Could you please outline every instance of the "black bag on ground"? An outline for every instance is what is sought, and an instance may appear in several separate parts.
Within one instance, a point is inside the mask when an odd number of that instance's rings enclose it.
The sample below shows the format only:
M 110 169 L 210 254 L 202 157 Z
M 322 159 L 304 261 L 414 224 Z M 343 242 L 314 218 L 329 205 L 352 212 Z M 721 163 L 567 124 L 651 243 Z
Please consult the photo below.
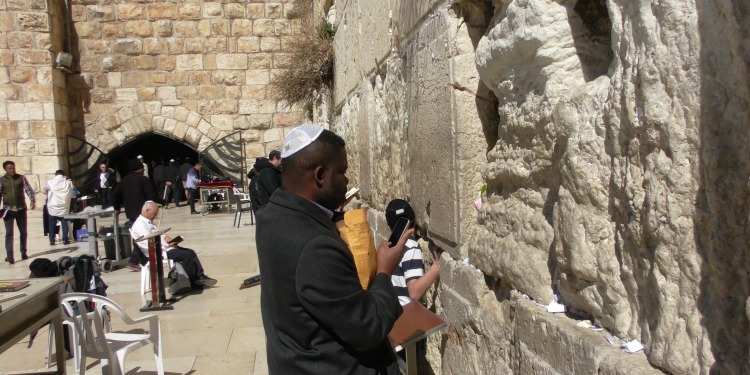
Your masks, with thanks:
M 170 268 L 168 283 L 168 290 L 171 295 L 175 295 L 190 292 L 192 289 L 192 285 L 189 277 L 181 263 L 175 261 L 175 265 L 171 270 Z

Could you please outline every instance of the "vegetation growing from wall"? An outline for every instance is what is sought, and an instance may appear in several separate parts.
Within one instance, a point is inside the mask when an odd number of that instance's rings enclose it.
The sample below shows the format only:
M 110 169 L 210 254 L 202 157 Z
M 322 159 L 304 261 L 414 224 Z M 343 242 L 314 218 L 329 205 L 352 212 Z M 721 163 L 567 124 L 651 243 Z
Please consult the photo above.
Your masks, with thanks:
M 297 0 L 293 11 L 289 12 L 287 17 L 299 21 L 300 28 L 299 32 L 286 48 L 290 54 L 289 59 L 280 65 L 286 71 L 273 77 L 270 83 L 270 88 L 273 95 L 290 105 L 314 103 L 326 92 L 330 91 L 333 85 L 333 72 L 334 54 L 332 42 L 335 34 L 335 26 L 324 19 L 320 20 L 314 14 L 312 1 L 306 0 Z

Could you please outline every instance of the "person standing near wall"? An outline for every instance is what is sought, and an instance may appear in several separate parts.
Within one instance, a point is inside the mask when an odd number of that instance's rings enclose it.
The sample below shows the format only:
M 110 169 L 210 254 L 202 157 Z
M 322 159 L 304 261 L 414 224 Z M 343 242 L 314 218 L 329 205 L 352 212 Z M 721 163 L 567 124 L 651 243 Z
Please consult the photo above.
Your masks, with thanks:
M 174 159 L 170 159 L 169 165 L 165 167 L 164 171 L 165 185 L 165 190 L 164 194 L 165 198 L 165 209 L 167 209 L 173 195 L 176 207 L 180 207 L 179 203 L 181 191 L 181 186 L 179 176 L 179 170 L 177 165 Z
M 188 173 L 193 166 L 190 162 L 190 158 L 186 157 L 184 163 L 179 167 L 179 171 L 180 181 L 185 194 L 185 198 L 189 201 L 190 197 L 187 188 L 187 177 Z
M 270 374 L 399 374 L 399 367 L 387 336 L 403 310 L 391 284 L 390 277 L 402 254 L 406 236 L 391 248 L 385 240 L 378 248 L 376 276 L 367 291 L 362 288 L 353 258 L 332 220 L 333 211 L 344 203 L 348 180 L 345 174 L 348 166 L 344 140 L 335 134 L 312 125 L 303 125 L 292 130 L 284 141 L 284 184 L 258 212 L 256 237 L 259 265 L 262 277 L 261 310 L 266 337 L 268 370 Z M 294 235 L 290 235 L 290 228 L 294 228 Z M 407 237 L 414 230 L 407 230 Z
M 156 195 L 150 180 L 143 173 L 143 166 L 139 161 L 135 160 L 131 162 L 131 173 L 124 177 L 116 187 L 113 192 L 113 204 L 115 209 L 124 208 L 127 219 L 132 223 L 137 219 L 140 214 L 141 208 L 146 201 L 155 201 Z
M 142 155 L 138 155 L 137 157 L 138 161 L 142 164 L 143 168 L 143 173 L 142 173 L 145 177 L 150 178 L 149 171 L 149 166 L 146 164 Z
M 439 269 L 440 251 L 435 252 L 435 259 L 433 264 L 427 272 L 424 271 L 424 263 L 422 249 L 415 236 L 410 236 L 406 241 L 404 253 L 400 262 L 393 274 L 391 278 L 392 283 L 402 306 L 411 302 L 411 300 L 419 301 L 439 276 Z M 393 230 L 398 219 L 403 217 L 410 221 L 409 228 L 415 227 L 415 213 L 409 203 L 401 199 L 393 199 L 387 206 L 385 211 L 386 221 L 389 229 Z
M 34 192 L 27 179 L 23 176 L 15 172 L 15 162 L 8 160 L 3 163 L 3 168 L 6 174 L 0 178 L 0 199 L 2 199 L 3 206 L 2 213 L 6 231 L 5 241 L 6 255 L 5 261 L 11 264 L 15 262 L 14 258 L 13 241 L 14 234 L 13 224 L 14 220 L 19 230 L 21 258 L 24 260 L 28 259 L 27 250 L 27 209 L 26 202 L 23 195 L 24 191 L 29 198 L 29 207 L 31 210 L 35 209 L 35 197 Z
M 102 208 L 106 208 L 112 206 L 112 190 L 116 184 L 116 178 L 111 169 L 107 169 L 107 164 L 103 163 L 99 165 L 100 173 L 95 186 L 94 191 L 97 195 Z
M 156 193 L 159 199 L 164 200 L 165 208 L 167 199 L 164 195 L 166 183 L 165 174 L 165 164 L 163 159 L 160 159 L 158 164 L 155 165 L 152 170 L 153 170 L 152 178 L 156 188 Z
M 282 161 L 281 152 L 277 150 L 273 150 L 269 154 L 268 162 L 271 164 L 263 167 L 262 167 L 257 178 L 256 186 L 258 193 L 258 200 L 261 207 L 268 203 L 272 194 L 277 188 L 281 186 L 281 177 L 282 173 L 281 166 Z
M 64 216 L 68 214 L 70 210 L 70 206 L 74 193 L 74 188 L 71 180 L 65 177 L 62 170 L 56 170 L 54 178 L 48 181 L 45 186 L 47 193 L 47 207 L 49 214 L 48 227 L 49 239 L 50 245 L 55 245 L 55 237 L 57 222 L 60 221 L 61 225 L 63 245 L 67 245 L 70 243 L 68 239 L 68 223 Z
M 198 185 L 201 181 L 199 175 L 200 170 L 201 172 L 202 164 L 197 162 L 188 172 L 185 186 L 188 193 L 188 203 L 190 206 L 190 214 L 198 214 L 199 212 L 195 210 L 195 202 L 198 198 Z

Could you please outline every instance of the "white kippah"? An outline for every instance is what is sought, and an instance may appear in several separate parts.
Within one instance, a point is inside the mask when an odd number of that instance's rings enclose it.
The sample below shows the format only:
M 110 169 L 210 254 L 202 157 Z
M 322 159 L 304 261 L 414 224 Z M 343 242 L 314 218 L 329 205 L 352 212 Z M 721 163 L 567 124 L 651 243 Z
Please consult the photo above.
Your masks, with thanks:
M 296 153 L 315 141 L 322 132 L 323 128 L 310 124 L 303 124 L 291 130 L 285 139 L 281 152 L 281 157 L 284 158 L 288 157 Z

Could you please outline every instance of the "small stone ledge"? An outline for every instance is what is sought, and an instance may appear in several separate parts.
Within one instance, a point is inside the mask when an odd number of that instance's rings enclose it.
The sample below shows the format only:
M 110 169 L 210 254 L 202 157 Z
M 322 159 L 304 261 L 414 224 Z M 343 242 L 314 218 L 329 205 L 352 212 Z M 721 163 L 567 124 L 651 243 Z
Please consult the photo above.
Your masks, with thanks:
M 515 344 L 518 350 L 520 373 L 534 373 L 535 369 L 542 370 L 550 370 L 554 373 L 567 374 L 618 374 L 632 373 L 645 374 L 664 374 L 660 370 L 651 366 L 643 352 L 632 354 L 626 353 L 616 346 L 609 344 L 601 333 L 577 326 L 577 321 L 560 314 L 551 314 L 530 300 L 518 299 L 515 311 L 516 313 L 514 322 Z

